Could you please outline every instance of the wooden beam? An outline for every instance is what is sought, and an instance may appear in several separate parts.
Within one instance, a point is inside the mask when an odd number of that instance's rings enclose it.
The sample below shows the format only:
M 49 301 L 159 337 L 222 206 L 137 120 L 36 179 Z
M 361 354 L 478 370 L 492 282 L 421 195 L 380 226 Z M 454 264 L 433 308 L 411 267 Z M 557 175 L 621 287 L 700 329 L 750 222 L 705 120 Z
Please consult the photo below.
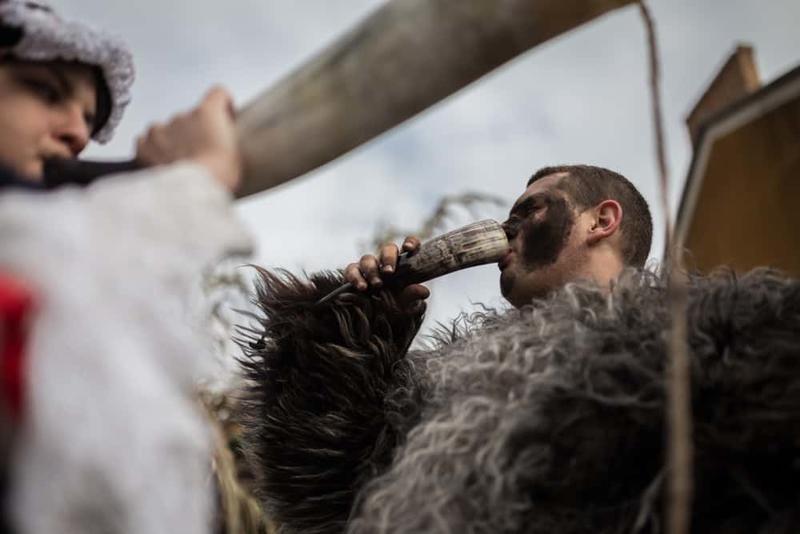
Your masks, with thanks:
M 391 0 L 314 59 L 262 94 L 240 112 L 237 123 L 245 166 L 244 183 L 239 196 L 246 196 L 272 188 L 327 163 L 429 107 L 525 51 L 554 37 L 635 0 Z

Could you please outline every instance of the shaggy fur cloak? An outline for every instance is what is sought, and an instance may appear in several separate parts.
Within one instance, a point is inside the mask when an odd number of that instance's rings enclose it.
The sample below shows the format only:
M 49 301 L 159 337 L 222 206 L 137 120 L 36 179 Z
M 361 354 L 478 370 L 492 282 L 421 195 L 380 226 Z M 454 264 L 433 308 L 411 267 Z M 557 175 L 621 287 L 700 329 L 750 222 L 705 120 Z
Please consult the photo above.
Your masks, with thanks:
M 318 274 L 305 281 L 288 274 L 263 271 L 257 299 L 265 315 L 246 353 L 244 364 L 249 377 L 246 412 L 246 452 L 258 477 L 260 498 L 283 532 L 402 532 L 663 533 L 666 336 L 669 326 L 664 279 L 648 273 L 626 273 L 608 296 L 595 287 L 570 285 L 549 299 L 518 310 L 481 313 L 455 325 L 448 340 L 440 338 L 429 350 L 407 351 L 420 320 L 401 313 L 389 291 L 347 295 L 319 308 L 313 302 L 342 282 L 338 274 Z M 730 273 L 691 278 L 688 317 L 694 420 L 695 470 L 694 533 L 777 533 L 800 532 L 800 283 L 765 270 L 738 277 Z

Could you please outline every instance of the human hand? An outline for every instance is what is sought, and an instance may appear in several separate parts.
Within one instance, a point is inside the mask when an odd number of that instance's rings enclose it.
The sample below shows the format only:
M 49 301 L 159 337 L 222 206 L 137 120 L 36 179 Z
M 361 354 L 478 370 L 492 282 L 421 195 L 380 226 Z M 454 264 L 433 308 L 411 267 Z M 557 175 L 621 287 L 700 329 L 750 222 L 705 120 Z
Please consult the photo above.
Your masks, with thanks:
M 208 92 L 199 105 L 189 112 L 177 115 L 165 124 L 157 124 L 149 128 L 146 134 L 138 139 L 136 159 L 146 165 L 160 165 L 182 160 L 194 161 L 205 166 L 218 181 L 232 193 L 240 186 L 242 164 L 236 136 L 232 98 L 226 90 L 216 86 Z
M 384 283 L 383 277 L 389 278 L 396 272 L 398 259 L 401 250 L 412 256 L 420 247 L 420 240 L 414 236 L 408 236 L 404 241 L 400 249 L 393 243 L 386 244 L 381 249 L 379 258 L 373 255 L 363 255 L 358 262 L 350 263 L 345 269 L 344 274 L 346 281 L 352 284 L 357 291 L 366 291 L 371 287 L 376 289 L 382 287 Z M 424 312 L 426 305 L 424 301 L 430 296 L 430 290 L 419 283 L 398 287 L 399 293 L 398 298 L 401 306 L 407 311 L 413 313 L 420 313 Z

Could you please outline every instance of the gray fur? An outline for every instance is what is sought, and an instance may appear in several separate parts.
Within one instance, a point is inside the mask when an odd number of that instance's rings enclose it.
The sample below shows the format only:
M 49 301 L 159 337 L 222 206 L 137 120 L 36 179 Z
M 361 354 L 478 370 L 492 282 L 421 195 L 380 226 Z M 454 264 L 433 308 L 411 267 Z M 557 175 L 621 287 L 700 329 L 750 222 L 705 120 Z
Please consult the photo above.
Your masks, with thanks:
M 321 310 L 310 304 L 340 281 L 336 275 L 317 276 L 306 282 L 265 272 L 259 299 L 265 314 L 266 343 L 247 350 L 250 379 L 247 450 L 260 479 L 261 498 L 286 532 L 524 532 L 549 534 L 663 532 L 665 337 L 669 325 L 663 278 L 647 273 L 627 273 L 608 296 L 592 286 L 571 285 L 549 299 L 518 310 L 476 314 L 428 350 L 405 353 L 419 321 L 402 317 L 389 292 L 348 296 Z M 693 531 L 766 534 L 800 531 L 800 283 L 767 271 L 756 271 L 740 278 L 728 273 L 691 279 L 688 317 L 692 364 L 696 467 Z M 321 451 L 314 444 L 321 439 L 329 449 Z

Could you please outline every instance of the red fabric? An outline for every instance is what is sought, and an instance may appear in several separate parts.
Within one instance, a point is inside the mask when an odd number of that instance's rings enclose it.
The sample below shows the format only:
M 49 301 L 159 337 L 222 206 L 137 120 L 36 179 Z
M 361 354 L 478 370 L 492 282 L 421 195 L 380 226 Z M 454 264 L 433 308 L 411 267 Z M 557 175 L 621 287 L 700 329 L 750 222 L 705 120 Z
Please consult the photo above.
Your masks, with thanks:
M 13 421 L 19 422 L 23 413 L 25 394 L 25 356 L 28 327 L 34 304 L 33 292 L 21 280 L 0 272 L 0 403 L 10 415 Z

